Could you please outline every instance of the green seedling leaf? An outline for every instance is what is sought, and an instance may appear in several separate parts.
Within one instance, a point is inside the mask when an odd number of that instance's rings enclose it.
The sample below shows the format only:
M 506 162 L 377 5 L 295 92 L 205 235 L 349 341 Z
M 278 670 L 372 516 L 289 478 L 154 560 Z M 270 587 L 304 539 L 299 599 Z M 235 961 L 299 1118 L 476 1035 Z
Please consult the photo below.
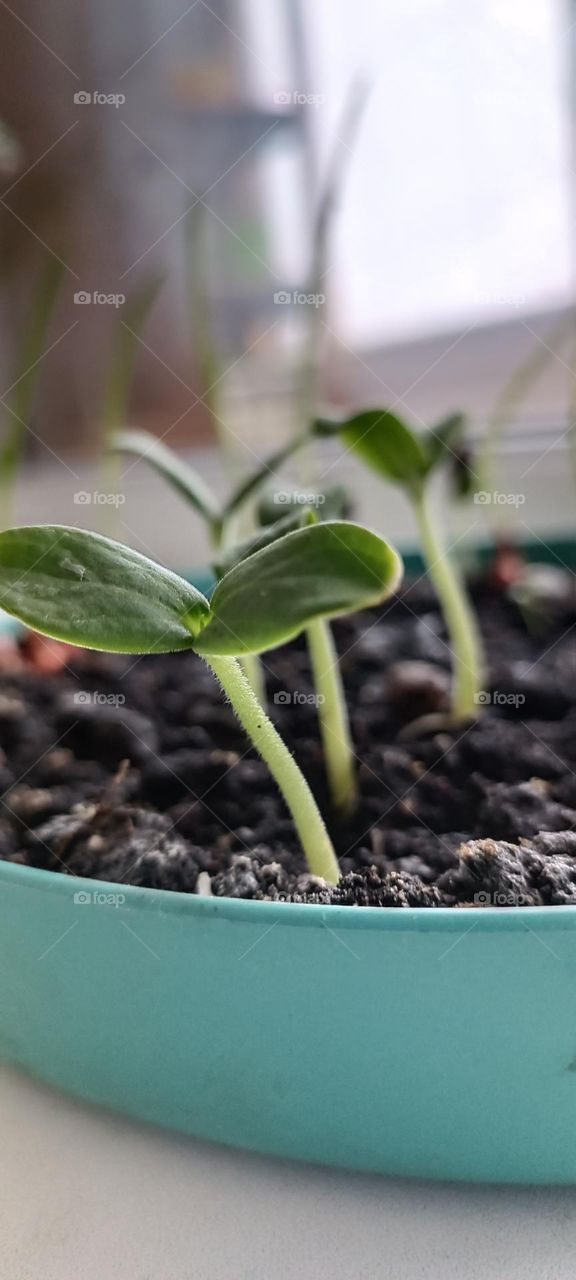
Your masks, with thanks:
M 220 512 L 216 498 L 197 472 L 183 461 L 171 448 L 146 431 L 127 430 L 113 434 L 108 445 L 113 451 L 127 453 L 147 463 L 162 476 L 214 527 L 218 527 L 220 523 Z
M 259 551 L 286 534 L 304 527 L 313 520 L 312 514 L 309 508 L 301 506 L 297 509 L 294 509 L 273 524 L 268 525 L 262 530 L 243 541 L 230 547 L 226 552 L 222 553 L 214 563 L 214 570 L 218 579 L 222 578 L 227 573 L 238 563 Z
M 193 647 L 202 655 L 240 655 L 267 651 L 295 637 L 315 619 L 332 617 L 377 603 L 393 591 L 401 579 L 402 563 L 396 552 L 377 534 L 349 522 L 316 523 L 288 534 L 236 565 L 218 584 L 211 599 L 211 621 L 197 638 Z
M 259 502 L 257 511 L 259 523 L 264 526 L 276 524 L 282 514 L 307 506 L 315 510 L 318 517 L 322 521 L 346 518 L 350 504 L 347 492 L 343 485 L 335 485 L 325 490 L 282 490 L 264 495 Z
M 380 409 L 368 409 L 336 424 L 325 419 L 317 420 L 313 426 L 313 433 L 321 437 L 338 435 L 347 446 L 375 471 L 386 478 L 412 489 L 420 487 L 429 470 L 429 462 L 426 449 L 420 437 L 392 412 Z
M 189 648 L 209 617 L 210 607 L 203 595 L 181 578 L 137 552 L 102 535 L 66 526 L 32 526 L 0 532 L 0 607 L 39 632 L 66 642 L 101 651 L 128 653 L 157 653 Z
M 462 500 L 470 498 L 477 488 L 478 476 L 475 469 L 476 461 L 475 457 L 471 450 L 463 445 L 456 451 L 455 457 L 451 459 L 449 476 L 450 492 L 456 500 Z
M 434 468 L 439 464 L 449 460 L 457 454 L 463 445 L 466 420 L 464 414 L 456 412 L 443 419 L 427 433 L 426 440 L 430 469 Z
M 307 431 L 305 434 L 297 436 L 268 458 L 249 476 L 244 480 L 232 494 L 224 508 L 223 515 L 225 522 L 263 488 L 287 460 L 293 456 L 297 451 L 309 442 L 309 436 Z

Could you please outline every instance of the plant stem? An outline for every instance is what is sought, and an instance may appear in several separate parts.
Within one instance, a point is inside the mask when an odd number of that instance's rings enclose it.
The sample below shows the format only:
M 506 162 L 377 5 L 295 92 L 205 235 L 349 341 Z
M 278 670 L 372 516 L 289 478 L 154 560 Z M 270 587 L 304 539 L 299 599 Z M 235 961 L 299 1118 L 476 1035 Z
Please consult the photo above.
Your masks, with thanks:
M 426 492 L 423 488 L 420 493 L 413 496 L 414 509 L 419 529 L 426 566 L 441 604 L 449 635 L 453 661 L 452 717 L 456 721 L 465 721 L 477 715 L 475 696 L 480 688 L 484 664 L 482 643 L 474 615 L 460 578 L 449 558 L 439 536 L 429 509 Z
M 255 696 L 260 704 L 265 707 L 267 702 L 266 685 L 262 662 L 258 654 L 245 654 L 239 660 L 244 674 Z M 224 544 L 225 536 L 229 526 L 229 521 L 223 520 L 218 524 L 213 522 L 209 531 L 213 550 L 216 554 Z
M 306 633 L 316 694 L 318 699 L 317 709 L 329 785 L 333 803 L 342 815 L 349 815 L 356 807 L 357 791 L 350 726 L 339 662 L 331 629 L 328 623 L 321 619 L 309 625 Z
M 265 761 L 281 792 L 293 818 L 307 861 L 310 872 L 336 885 L 340 877 L 340 871 L 331 841 L 309 786 L 291 754 L 259 703 L 235 658 L 210 656 L 203 658 L 216 676 L 242 725 L 256 749 Z
M 249 654 L 241 656 L 240 663 L 245 676 L 256 698 L 263 708 L 266 706 L 267 698 L 263 665 L 258 655 L 254 654 Z

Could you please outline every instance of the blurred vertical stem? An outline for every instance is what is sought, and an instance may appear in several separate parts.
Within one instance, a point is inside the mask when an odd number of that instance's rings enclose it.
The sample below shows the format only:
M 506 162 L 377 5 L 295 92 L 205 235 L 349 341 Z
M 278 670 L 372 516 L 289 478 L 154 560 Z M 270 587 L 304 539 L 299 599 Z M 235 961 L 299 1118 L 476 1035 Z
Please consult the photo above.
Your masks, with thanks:
M 100 471 L 102 492 L 118 496 L 122 477 L 122 461 L 121 454 L 108 448 L 110 438 L 119 430 L 127 426 L 130 396 L 141 333 L 164 279 L 157 274 L 144 281 L 125 305 L 119 316 L 118 330 L 113 345 L 112 355 L 105 380 L 101 415 L 102 429 L 102 449 L 100 461 Z M 118 521 L 112 514 L 114 506 L 105 502 L 103 509 L 106 532 L 110 534 Z
M 418 526 L 427 569 L 437 594 L 446 621 L 453 660 L 453 682 L 452 717 L 458 723 L 472 718 L 477 714 L 475 696 L 481 687 L 484 668 L 483 646 L 477 624 L 463 584 L 449 557 L 436 528 L 435 521 L 430 512 L 428 494 L 424 485 L 420 491 L 412 495 L 412 502 Z
M 199 387 L 199 395 L 208 415 L 210 429 L 219 445 L 223 458 L 229 461 L 230 447 L 230 438 L 218 412 L 219 361 L 214 337 L 207 276 L 208 247 L 206 242 L 205 221 L 205 209 L 198 202 L 190 212 L 185 222 L 187 247 L 186 258 L 186 269 L 188 307 L 195 366 Z
M 543 341 L 535 341 L 535 348 L 515 369 L 497 399 L 487 421 L 482 448 L 478 456 L 478 468 L 483 486 L 489 492 L 495 492 L 497 475 L 496 457 L 506 432 L 517 410 L 538 380 L 555 354 L 554 346 L 568 337 L 576 322 L 576 314 L 572 309 L 551 327 Z M 494 507 L 499 532 L 508 513 L 505 505 Z
M 311 258 L 307 292 L 316 296 L 321 294 L 327 267 L 327 251 L 335 212 L 342 190 L 354 144 L 369 94 L 369 87 L 361 80 L 351 86 L 346 99 L 333 152 L 329 160 L 326 177 L 320 193 L 312 229 Z M 321 363 L 323 331 L 322 306 L 309 304 L 308 308 L 309 322 L 304 340 L 304 355 L 301 367 L 297 409 L 298 432 L 307 427 L 315 415 L 318 397 L 318 386 Z M 304 460 L 306 451 L 299 454 Z
M 350 725 L 339 662 L 331 629 L 328 623 L 320 619 L 311 624 L 307 629 L 306 634 L 312 669 L 315 692 L 317 696 L 317 710 L 330 792 L 334 806 L 344 816 L 349 816 L 357 804 L 357 788 Z
M 9 416 L 0 450 L 0 521 L 5 528 L 13 521 L 13 504 L 16 475 L 23 455 L 25 440 L 37 385 L 39 364 L 46 352 L 44 348 L 54 307 L 65 269 L 63 262 L 51 256 L 34 286 L 31 304 L 17 346 L 14 381 L 8 392 L 7 412 Z

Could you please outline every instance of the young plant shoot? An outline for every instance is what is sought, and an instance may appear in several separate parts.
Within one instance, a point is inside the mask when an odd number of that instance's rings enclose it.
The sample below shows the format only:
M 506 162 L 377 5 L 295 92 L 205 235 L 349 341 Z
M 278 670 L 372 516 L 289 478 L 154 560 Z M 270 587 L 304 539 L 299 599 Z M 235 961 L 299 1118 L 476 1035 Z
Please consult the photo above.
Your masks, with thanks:
M 317 710 L 329 788 L 334 808 L 343 817 L 349 816 L 356 806 L 358 795 L 350 726 L 340 666 L 329 622 L 324 618 L 317 618 L 306 627 L 306 637 L 317 700 Z M 227 557 L 219 566 L 222 572 L 293 530 L 316 523 L 318 517 L 314 510 L 304 504 L 306 498 L 313 496 L 295 493 L 286 515 L 275 523 L 269 523 L 248 541 L 230 550 Z M 338 494 L 342 501 L 343 490 Z
M 371 409 L 359 413 L 342 422 L 318 419 L 313 426 L 313 433 L 321 437 L 338 435 L 351 451 L 379 475 L 402 488 L 411 503 L 419 530 L 425 562 L 444 613 L 453 659 L 453 686 L 451 718 L 456 724 L 477 716 L 476 694 L 482 686 L 483 656 L 482 644 L 475 618 L 459 576 L 449 558 L 433 517 L 429 501 L 429 483 L 432 475 L 442 466 L 459 456 L 464 418 L 458 414 L 450 416 L 433 429 L 423 434 L 416 433 L 393 413 L 385 410 Z
M 221 504 L 196 470 L 184 461 L 167 445 L 146 431 L 126 430 L 111 435 L 109 446 L 113 452 L 126 453 L 148 463 L 204 520 L 214 554 L 214 567 L 217 578 L 221 576 L 221 559 L 228 540 L 228 531 L 235 516 L 260 491 L 267 481 L 293 453 L 297 447 L 294 441 L 276 451 L 236 488 L 225 503 Z M 265 701 L 265 683 L 261 663 L 255 654 L 245 654 L 242 661 L 246 675 L 260 701 Z M 295 520 L 284 531 L 298 527 L 299 520 Z M 304 444 L 308 438 L 307 433 L 300 438 L 300 445 Z M 234 555 L 231 564 L 240 557 Z M 283 509 L 278 505 L 277 514 Z
M 219 582 L 210 601 L 184 579 L 124 545 L 95 533 L 64 526 L 29 526 L 0 532 L 0 607 L 41 633 L 76 645 L 107 652 L 152 654 L 193 648 L 214 673 L 247 735 L 270 769 L 290 811 L 311 872 L 334 884 L 340 877 L 334 850 L 309 786 L 285 744 L 264 711 L 244 675 L 237 658 L 266 651 L 292 639 L 317 620 L 341 615 L 383 601 L 396 587 L 403 572 L 400 557 L 380 536 L 356 524 L 338 521 L 311 525 L 285 535 L 233 567 Z

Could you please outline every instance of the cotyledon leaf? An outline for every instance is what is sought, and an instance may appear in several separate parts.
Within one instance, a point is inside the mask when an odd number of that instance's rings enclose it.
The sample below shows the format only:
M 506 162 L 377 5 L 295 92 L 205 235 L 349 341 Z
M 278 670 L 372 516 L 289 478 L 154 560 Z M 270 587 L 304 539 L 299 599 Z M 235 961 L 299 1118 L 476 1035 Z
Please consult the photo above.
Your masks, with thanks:
M 314 619 L 332 617 L 380 602 L 396 588 L 402 576 L 402 562 L 395 550 L 377 534 L 351 522 L 335 521 L 313 524 L 288 534 L 234 566 L 218 584 L 211 598 L 211 620 L 195 640 L 194 647 L 199 653 L 237 656 L 269 650 L 296 636 Z
M 0 532 L 0 607 L 43 634 L 77 645 L 107 652 L 152 653 L 190 648 L 210 615 L 210 606 L 203 595 L 176 574 L 126 546 L 96 533 L 65 526 L 28 526 Z

